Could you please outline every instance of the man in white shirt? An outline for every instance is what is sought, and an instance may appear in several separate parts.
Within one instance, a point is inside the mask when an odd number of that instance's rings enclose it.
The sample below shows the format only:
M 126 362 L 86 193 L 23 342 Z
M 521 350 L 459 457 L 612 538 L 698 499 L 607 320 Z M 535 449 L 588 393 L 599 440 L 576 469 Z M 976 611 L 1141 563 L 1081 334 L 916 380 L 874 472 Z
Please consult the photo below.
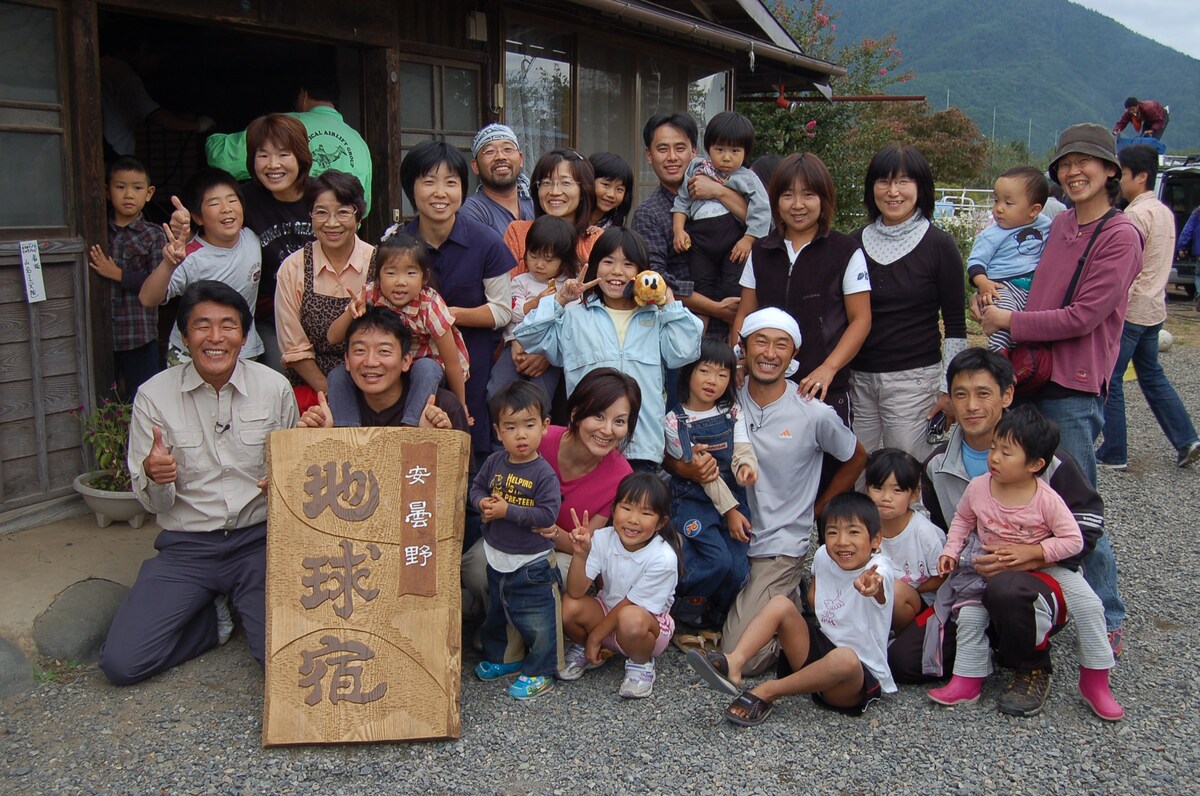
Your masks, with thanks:
M 250 652 L 262 665 L 265 645 L 266 439 L 272 431 L 296 427 L 299 414 L 287 379 L 266 366 L 238 358 L 252 322 L 249 305 L 239 291 L 219 282 L 204 279 L 191 284 L 182 294 L 176 322 L 192 360 L 164 371 L 142 385 L 133 404 L 128 457 L 134 493 L 147 510 L 155 513 L 162 530 L 154 542 L 159 554 L 145 561 L 134 584 L 118 610 L 100 654 L 100 669 L 116 685 L 132 684 L 184 662 L 228 640 L 232 627 L 228 609 L 229 599 L 244 623 Z
M 799 584 L 815 518 L 831 497 L 850 490 L 866 464 L 867 452 L 829 405 L 800 396 L 794 383 L 786 379 L 802 340 L 796 320 L 779 308 L 765 308 L 748 315 L 742 327 L 741 340 L 748 376 L 738 398 L 748 424 L 750 441 L 760 464 L 758 477 L 748 494 L 755 530 L 749 547 L 750 577 L 729 613 L 723 629 L 722 649 L 732 651 L 751 620 L 774 596 L 791 594 Z M 774 640 L 746 662 L 743 672 L 755 677 L 774 662 L 780 648 Z M 824 491 L 817 495 L 824 452 L 843 462 Z

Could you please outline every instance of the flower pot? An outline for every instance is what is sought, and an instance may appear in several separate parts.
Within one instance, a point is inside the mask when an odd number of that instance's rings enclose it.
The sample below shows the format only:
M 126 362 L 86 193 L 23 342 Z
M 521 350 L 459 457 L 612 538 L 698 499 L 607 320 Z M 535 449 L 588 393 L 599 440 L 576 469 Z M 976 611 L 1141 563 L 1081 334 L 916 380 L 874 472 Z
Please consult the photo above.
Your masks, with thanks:
M 132 491 L 118 492 L 97 489 L 88 485 L 91 479 L 104 472 L 99 470 L 81 474 L 73 480 L 73 488 L 83 499 L 86 504 L 94 513 L 99 527 L 106 528 L 113 522 L 126 522 L 134 529 L 140 528 L 144 523 L 147 513 Z

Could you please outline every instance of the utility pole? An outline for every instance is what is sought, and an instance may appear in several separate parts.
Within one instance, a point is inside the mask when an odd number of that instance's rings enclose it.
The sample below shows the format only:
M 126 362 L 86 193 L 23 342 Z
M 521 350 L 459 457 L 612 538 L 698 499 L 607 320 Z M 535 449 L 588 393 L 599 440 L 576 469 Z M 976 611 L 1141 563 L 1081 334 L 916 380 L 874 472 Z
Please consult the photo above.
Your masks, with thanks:
M 1032 128 L 1032 120 L 1030 116 L 1029 121 L 1029 125 L 1027 137 L 1027 154 L 1031 150 Z

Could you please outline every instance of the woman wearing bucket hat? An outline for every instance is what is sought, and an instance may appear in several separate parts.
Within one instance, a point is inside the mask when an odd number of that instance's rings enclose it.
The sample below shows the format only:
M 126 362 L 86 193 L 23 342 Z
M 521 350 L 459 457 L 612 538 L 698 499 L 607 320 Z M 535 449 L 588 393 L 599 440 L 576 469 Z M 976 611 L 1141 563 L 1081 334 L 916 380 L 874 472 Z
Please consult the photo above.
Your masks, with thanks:
M 1059 425 L 1062 445 L 1073 457 L 1094 486 L 1096 482 L 1095 444 L 1103 425 L 1104 397 L 1119 349 L 1130 286 L 1142 267 L 1142 241 L 1135 225 L 1111 207 L 1120 189 L 1121 170 L 1111 132 L 1099 124 L 1080 124 L 1067 128 L 1060 137 L 1048 174 L 1061 185 L 1075 206 L 1053 220 L 1024 311 L 1012 312 L 972 302 L 972 310 L 988 335 L 999 329 L 1010 329 L 1014 343 L 1050 342 L 1051 376 L 1031 398 L 1039 410 Z M 1104 603 L 1106 622 L 1114 652 L 1119 652 L 1125 608 L 1118 594 L 1116 564 L 1106 535 L 1083 562 L 1086 578 Z

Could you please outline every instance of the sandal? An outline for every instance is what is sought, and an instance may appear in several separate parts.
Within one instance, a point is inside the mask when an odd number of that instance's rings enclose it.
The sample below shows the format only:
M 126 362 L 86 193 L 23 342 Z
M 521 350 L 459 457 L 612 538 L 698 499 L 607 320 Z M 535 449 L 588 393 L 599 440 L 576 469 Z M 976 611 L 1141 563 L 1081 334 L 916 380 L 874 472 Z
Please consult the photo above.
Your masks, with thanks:
M 703 653 L 705 649 L 705 644 L 704 639 L 698 635 L 677 632 L 672 636 L 671 644 L 684 653 L 691 651 L 698 651 Z
M 717 651 L 711 651 L 704 653 L 694 650 L 689 650 L 686 655 L 686 659 L 689 664 L 709 687 L 733 696 L 741 694 L 741 689 L 728 678 L 728 663 L 724 654 Z
M 745 691 L 738 696 L 725 711 L 725 717 L 729 722 L 741 726 L 756 726 L 765 721 L 772 711 L 773 703 L 762 699 L 749 691 Z

